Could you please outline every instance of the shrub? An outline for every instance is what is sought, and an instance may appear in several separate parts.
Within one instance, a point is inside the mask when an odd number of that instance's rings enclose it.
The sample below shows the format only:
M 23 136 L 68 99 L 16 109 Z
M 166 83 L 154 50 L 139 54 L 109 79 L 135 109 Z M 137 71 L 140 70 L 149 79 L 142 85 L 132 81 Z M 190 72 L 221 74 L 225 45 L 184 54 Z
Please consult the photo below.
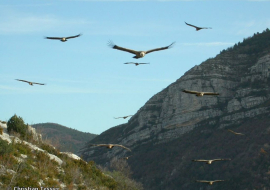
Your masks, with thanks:
M 8 144 L 8 142 L 4 140 L 0 139 L 0 155 L 7 155 L 13 152 L 14 150 L 13 146 L 11 145 L 13 144 Z
M 18 133 L 23 137 L 25 137 L 27 133 L 27 124 L 26 126 L 22 118 L 17 116 L 15 113 L 15 115 L 11 117 L 7 123 L 7 130 L 9 134 L 13 133 L 14 132 Z

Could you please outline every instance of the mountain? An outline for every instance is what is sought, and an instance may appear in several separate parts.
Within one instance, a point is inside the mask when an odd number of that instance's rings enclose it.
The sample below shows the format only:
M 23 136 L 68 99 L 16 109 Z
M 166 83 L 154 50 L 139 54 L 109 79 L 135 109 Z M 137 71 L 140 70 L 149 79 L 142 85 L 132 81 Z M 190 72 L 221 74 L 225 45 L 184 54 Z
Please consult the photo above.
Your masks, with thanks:
M 60 151 L 66 151 L 71 152 L 76 154 L 77 150 L 78 150 L 83 147 L 85 143 L 91 140 L 97 136 L 97 135 L 85 132 L 77 131 L 79 130 L 69 128 L 55 123 L 42 123 L 38 124 L 35 124 L 31 126 L 35 128 L 43 135 L 43 139 L 51 142 L 52 144 L 60 149 Z
M 49 144 L 44 142 L 41 135 L 37 133 L 35 128 L 25 124 L 21 117 L 14 115 L 7 124 L 1 121 L 0 122 L 0 189 L 26 189 L 30 190 L 39 189 L 46 189 L 83 190 L 143 190 L 142 185 L 138 183 L 130 178 L 130 170 L 125 160 L 113 160 L 110 164 L 110 172 L 108 169 L 99 167 L 92 161 L 86 162 L 76 155 L 69 152 L 61 152 L 56 148 Z
M 270 31 L 267 29 L 261 33 L 256 33 L 222 52 L 215 57 L 207 60 L 187 71 L 182 77 L 148 100 L 127 123 L 113 127 L 93 139 L 88 143 L 110 143 L 121 144 L 132 149 L 132 156 L 128 161 L 133 172 L 133 177 L 143 183 L 144 187 L 149 190 L 200 189 L 238 190 L 253 189 L 270 189 L 269 177 L 270 173 L 270 146 L 269 142 L 270 134 L 270 87 Z M 93 160 L 99 164 L 106 165 L 112 158 L 130 155 L 125 150 L 117 147 L 109 151 L 99 147 L 85 147 L 79 151 L 85 160 Z M 200 97 L 182 92 L 183 89 L 196 91 L 219 92 L 220 96 L 206 96 Z M 231 161 L 222 161 L 207 165 L 203 163 L 192 162 L 193 159 L 213 159 L 216 158 L 231 158 Z M 217 179 L 226 180 L 223 182 L 215 183 L 211 186 L 204 183 L 198 183 L 194 180 L 215 180 Z M 241 136 L 232 134 L 228 129 L 246 134 Z

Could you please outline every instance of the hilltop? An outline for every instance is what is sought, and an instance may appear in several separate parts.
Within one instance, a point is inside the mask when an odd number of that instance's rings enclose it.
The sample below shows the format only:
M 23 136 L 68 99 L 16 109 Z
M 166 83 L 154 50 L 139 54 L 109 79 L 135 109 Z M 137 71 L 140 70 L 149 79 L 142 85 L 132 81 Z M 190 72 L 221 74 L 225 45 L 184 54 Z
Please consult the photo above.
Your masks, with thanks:
M 54 123 L 38 123 L 40 124 L 35 124 L 31 126 L 37 129 L 43 136 L 44 141 L 45 139 L 51 142 L 54 146 L 58 147 L 60 151 L 67 151 L 76 154 L 77 151 L 85 145 L 85 143 L 91 140 L 97 136 L 97 135 L 85 132 L 78 131 L 78 130 L 66 127 L 65 126 Z
M 261 33 L 254 34 L 217 55 L 192 68 L 176 81 L 149 99 L 126 124 L 118 125 L 104 132 L 88 143 L 109 143 L 122 144 L 132 149 L 132 157 L 128 161 L 134 173 L 134 177 L 143 183 L 146 189 L 152 190 L 193 189 L 217 189 L 222 190 L 269 189 L 270 161 L 269 157 L 270 151 L 269 139 L 270 135 L 270 82 L 270 31 L 267 29 Z M 84 147 L 80 152 L 85 160 L 93 160 L 100 164 L 106 165 L 111 158 L 125 156 L 127 151 L 117 148 L 109 152 L 102 149 Z M 231 158 L 231 161 L 215 163 L 208 165 L 190 161 L 194 159 L 212 159 L 214 158 Z M 210 96 L 196 97 L 195 95 L 183 93 L 183 89 L 199 91 L 218 92 L 219 96 Z M 198 183 L 194 180 L 214 180 L 223 179 L 227 181 L 209 186 L 205 184 Z M 237 136 L 227 131 L 229 129 L 244 133 L 244 136 Z

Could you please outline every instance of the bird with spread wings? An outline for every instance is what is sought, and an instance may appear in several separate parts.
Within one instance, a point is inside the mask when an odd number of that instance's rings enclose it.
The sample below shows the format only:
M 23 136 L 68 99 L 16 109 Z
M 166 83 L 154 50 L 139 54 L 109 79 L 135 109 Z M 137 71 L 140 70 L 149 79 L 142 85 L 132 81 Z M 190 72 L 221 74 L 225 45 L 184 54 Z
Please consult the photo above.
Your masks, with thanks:
M 232 159 L 219 159 L 205 160 L 200 159 L 198 160 L 193 160 L 191 161 L 198 162 L 206 162 L 206 164 L 210 164 L 215 161 L 227 161 Z
M 19 79 L 15 79 L 15 80 L 28 83 L 29 85 L 33 86 L 33 84 L 44 85 L 46 85 L 44 83 L 40 83 L 32 82 L 24 80 Z
M 151 64 L 149 63 L 139 63 L 131 62 L 127 62 L 123 64 L 135 64 L 135 66 L 137 66 L 143 64 Z
M 76 38 L 82 35 L 83 34 L 78 34 L 78 35 L 66 37 L 45 37 L 45 39 L 59 40 L 63 42 L 66 42 L 68 40 L 66 39 Z
M 159 48 L 152 49 L 147 51 L 137 51 L 130 49 L 125 48 L 115 45 L 111 40 L 110 42 L 109 40 L 108 45 L 114 49 L 115 49 L 128 52 L 136 55 L 132 58 L 138 59 L 143 57 L 147 54 L 152 52 L 157 51 L 168 49 L 172 47 L 175 42 L 174 42 L 168 46 L 163 47 Z
M 203 97 L 201 96 L 208 95 L 219 95 L 219 93 L 209 92 L 202 92 L 194 91 L 186 90 L 182 90 L 182 92 L 193 94 L 196 94 L 196 96 Z
M 236 135 L 245 135 L 242 133 L 238 133 L 232 130 L 228 129 L 228 131 Z
M 116 144 L 90 144 L 90 146 L 97 146 L 101 147 L 101 146 L 109 148 L 107 149 L 112 149 L 114 147 L 120 147 L 125 149 L 129 151 L 130 151 L 132 150 L 122 145 Z
M 193 27 L 197 30 L 195 31 L 198 31 L 202 29 L 213 29 L 209 27 L 198 27 L 194 25 L 189 24 L 185 22 L 186 25 Z
M 196 180 L 196 182 L 204 183 L 208 183 L 209 185 L 213 185 L 214 182 L 221 182 L 226 180 L 215 180 L 211 181 L 203 180 Z
M 134 115 L 127 115 L 129 116 L 119 117 L 115 118 L 114 116 L 114 119 L 118 119 L 121 118 L 125 119 Z

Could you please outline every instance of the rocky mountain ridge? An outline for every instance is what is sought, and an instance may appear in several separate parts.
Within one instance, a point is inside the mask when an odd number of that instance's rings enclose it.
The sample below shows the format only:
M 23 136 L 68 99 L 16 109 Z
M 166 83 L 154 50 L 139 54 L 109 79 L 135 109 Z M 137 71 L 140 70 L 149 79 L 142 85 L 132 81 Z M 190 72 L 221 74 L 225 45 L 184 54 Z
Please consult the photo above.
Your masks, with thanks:
M 147 168 L 137 169 L 139 162 L 146 166 L 148 162 L 142 157 L 151 157 L 150 152 L 145 151 L 146 147 L 156 150 L 161 146 L 165 145 L 169 146 L 176 141 L 196 133 L 212 134 L 213 130 L 219 132 L 225 129 L 239 127 L 249 121 L 261 117 L 268 117 L 270 105 L 269 87 L 270 59 L 270 32 L 268 29 L 263 32 L 246 39 L 241 43 L 235 44 L 235 46 L 223 51 L 214 58 L 209 59 L 186 72 L 182 77 L 151 98 L 145 104 L 127 123 L 111 128 L 95 138 L 89 143 L 111 143 L 122 144 L 132 149 L 135 156 L 138 160 L 130 161 L 132 168 L 136 170 L 135 175 L 146 184 L 149 189 L 159 189 L 161 182 L 156 184 L 149 182 L 150 178 L 158 179 L 162 181 L 163 187 L 170 187 L 168 184 L 169 178 L 163 170 L 149 164 Z M 93 160 L 98 163 L 105 164 L 113 157 L 120 157 L 127 154 L 124 150 L 115 148 L 111 152 L 86 146 L 78 152 L 87 160 Z M 183 93 L 182 89 L 201 91 L 220 92 L 219 96 L 209 96 L 197 97 L 194 95 Z M 152 174 L 142 179 L 143 174 L 146 171 L 156 170 L 160 172 L 164 172 L 163 176 L 159 174 Z M 173 162 L 180 159 L 170 155 L 168 161 Z M 155 157 L 155 159 L 161 161 L 159 157 Z M 204 130 L 199 132 L 199 128 Z M 187 157 L 187 155 L 182 155 L 182 157 Z M 167 167 L 168 163 L 163 166 Z

